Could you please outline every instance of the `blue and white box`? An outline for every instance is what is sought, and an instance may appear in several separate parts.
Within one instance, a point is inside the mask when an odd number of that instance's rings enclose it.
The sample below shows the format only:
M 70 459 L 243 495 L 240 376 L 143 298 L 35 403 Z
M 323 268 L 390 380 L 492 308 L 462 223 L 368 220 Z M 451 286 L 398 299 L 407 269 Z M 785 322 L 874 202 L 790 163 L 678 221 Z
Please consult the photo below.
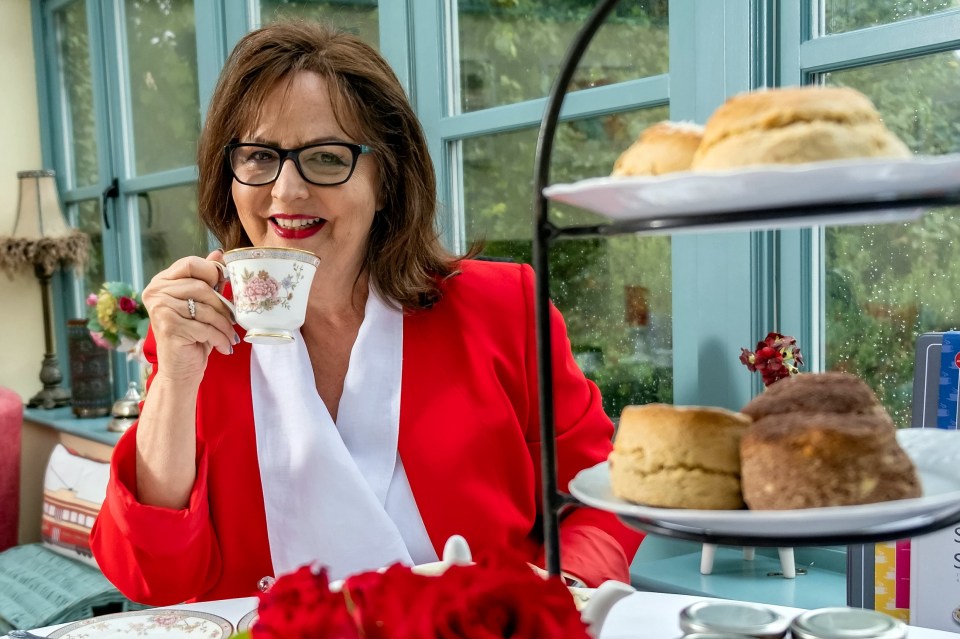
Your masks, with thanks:
M 936 428 L 957 430 L 958 426 L 958 390 L 960 390 L 960 331 L 949 331 L 943 333 L 943 338 L 940 357 L 940 369 L 938 391 L 937 417 Z

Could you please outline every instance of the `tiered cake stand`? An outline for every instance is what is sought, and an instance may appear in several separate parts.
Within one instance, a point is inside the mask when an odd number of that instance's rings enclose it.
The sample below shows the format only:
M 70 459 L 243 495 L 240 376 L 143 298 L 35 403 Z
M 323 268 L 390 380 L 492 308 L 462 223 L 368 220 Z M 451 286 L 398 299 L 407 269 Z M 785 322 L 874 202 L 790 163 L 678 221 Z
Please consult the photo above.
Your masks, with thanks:
M 548 98 L 538 137 L 534 173 L 534 214 L 533 263 L 536 274 L 536 312 L 543 485 L 543 531 L 548 572 L 560 573 L 559 516 L 571 505 L 588 505 L 616 512 L 630 526 L 667 536 L 712 544 L 776 547 L 871 543 L 926 534 L 960 522 L 960 477 L 947 477 L 939 495 L 903 501 L 903 506 L 846 506 L 849 517 L 837 517 L 833 509 L 814 509 L 797 516 L 798 511 L 785 511 L 785 517 L 799 517 L 794 525 L 777 518 L 769 528 L 752 525 L 751 517 L 770 517 L 762 511 L 731 511 L 714 526 L 709 519 L 690 521 L 668 509 L 631 509 L 604 494 L 602 468 L 589 469 L 587 477 L 578 476 L 571 485 L 583 486 L 594 499 L 582 500 L 557 490 L 549 300 L 549 251 L 551 243 L 561 237 L 610 236 L 625 233 L 659 233 L 718 228 L 763 229 L 844 223 L 881 223 L 916 219 L 927 207 L 960 204 L 960 157 L 950 156 L 891 161 L 840 162 L 705 175 L 685 174 L 655 180 L 598 178 L 569 185 L 549 185 L 549 166 L 561 105 L 578 62 L 600 26 L 615 5 L 616 0 L 601 0 L 570 46 Z M 610 223 L 587 226 L 557 227 L 548 218 L 549 199 L 571 203 L 610 217 Z M 793 184 L 793 189 L 768 188 L 768 197 L 738 197 L 735 187 L 742 187 L 742 194 L 756 194 L 756 184 Z M 672 193 L 695 194 L 666 206 L 657 197 Z

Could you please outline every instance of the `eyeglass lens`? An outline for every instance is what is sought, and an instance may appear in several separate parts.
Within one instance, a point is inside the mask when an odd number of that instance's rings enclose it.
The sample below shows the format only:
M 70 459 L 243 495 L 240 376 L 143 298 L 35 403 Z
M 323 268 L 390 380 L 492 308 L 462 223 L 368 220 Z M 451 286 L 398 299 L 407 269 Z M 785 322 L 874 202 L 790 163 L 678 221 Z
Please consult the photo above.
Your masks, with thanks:
M 356 156 L 350 147 L 331 144 L 324 144 L 307 147 L 296 152 L 294 157 L 302 175 L 306 180 L 318 184 L 333 184 L 345 181 L 349 176 L 354 166 Z M 239 181 L 251 185 L 260 185 L 272 182 L 280 175 L 282 155 L 279 151 L 270 147 L 250 144 L 234 146 L 230 153 L 230 163 L 235 176 Z

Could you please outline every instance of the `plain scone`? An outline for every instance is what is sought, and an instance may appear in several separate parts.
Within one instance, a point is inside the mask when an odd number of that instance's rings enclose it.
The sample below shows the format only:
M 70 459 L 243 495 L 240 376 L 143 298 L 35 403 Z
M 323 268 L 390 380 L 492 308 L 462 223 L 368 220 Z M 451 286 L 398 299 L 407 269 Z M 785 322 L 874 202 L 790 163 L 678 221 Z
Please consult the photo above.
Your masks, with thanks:
M 867 157 L 910 157 L 911 153 L 904 143 L 887 129 L 872 102 L 865 95 L 851 88 L 808 86 L 777 89 L 764 89 L 734 96 L 715 111 L 705 125 L 703 139 L 692 160 L 691 170 L 702 171 L 717 170 L 764 164 L 800 163 L 837 159 Z
M 741 439 L 741 480 L 744 499 L 750 509 L 777 510 L 873 503 L 921 496 L 921 485 L 913 463 L 897 442 L 895 425 L 869 387 L 856 376 L 845 373 L 806 373 L 777 381 L 741 410 L 755 420 Z
M 693 156 L 700 143 L 704 127 L 690 122 L 661 121 L 647 128 L 638 136 L 637 140 L 620 155 L 614 165 L 612 176 L 655 176 L 673 172 L 685 171 L 690 168 Z
M 739 440 L 751 422 L 746 416 L 721 408 L 699 407 L 679 407 L 663 404 L 650 404 L 641 406 L 627 406 L 622 413 L 612 452 L 609 457 L 611 486 L 615 495 L 631 502 L 653 506 L 700 509 L 738 509 L 743 507 L 740 485 Z

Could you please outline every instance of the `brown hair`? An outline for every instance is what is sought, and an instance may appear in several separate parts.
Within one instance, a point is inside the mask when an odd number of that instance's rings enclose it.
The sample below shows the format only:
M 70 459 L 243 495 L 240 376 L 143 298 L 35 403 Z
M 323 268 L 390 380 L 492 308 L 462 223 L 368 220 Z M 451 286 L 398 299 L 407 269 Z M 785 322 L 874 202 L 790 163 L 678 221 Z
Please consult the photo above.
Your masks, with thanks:
M 358 38 L 322 24 L 307 22 L 278 22 L 248 33 L 240 40 L 227 61 L 211 99 L 198 150 L 198 193 L 200 218 L 227 250 L 252 244 L 241 225 L 231 194 L 232 176 L 224 160 L 223 147 L 250 130 L 268 93 L 280 82 L 303 70 L 317 73 L 329 83 L 334 116 L 343 130 L 357 129 L 358 138 L 373 149 L 379 167 L 382 209 L 376 213 L 368 240 L 365 262 L 373 284 L 381 295 L 408 310 L 428 307 L 440 298 L 439 281 L 455 273 L 458 259 L 442 247 L 435 226 L 437 204 L 435 178 L 423 131 L 394 72 L 378 52 Z

